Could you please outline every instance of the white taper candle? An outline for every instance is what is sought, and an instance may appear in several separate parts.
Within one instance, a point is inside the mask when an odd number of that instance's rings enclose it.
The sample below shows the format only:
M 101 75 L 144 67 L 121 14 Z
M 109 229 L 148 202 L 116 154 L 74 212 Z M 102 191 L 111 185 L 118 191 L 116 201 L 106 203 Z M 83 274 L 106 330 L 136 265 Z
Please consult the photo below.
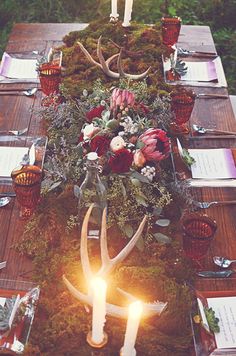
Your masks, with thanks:
M 119 14 L 117 12 L 117 0 L 111 0 L 111 12 L 110 17 L 118 18 Z
M 130 304 L 129 309 L 128 318 L 125 336 L 124 344 L 122 350 L 122 356 L 130 356 L 136 353 L 134 348 L 138 330 L 140 320 L 143 308 L 142 305 L 141 301 L 137 301 Z
M 97 277 L 93 279 L 91 283 L 93 295 L 93 304 L 92 325 L 92 340 L 95 344 L 99 344 L 103 341 L 104 337 L 103 328 L 104 328 L 106 311 L 106 293 L 107 287 L 106 282 L 101 278 Z
M 122 24 L 123 27 L 127 27 L 130 26 L 131 17 L 133 2 L 133 0 L 126 0 L 125 5 L 124 20 Z

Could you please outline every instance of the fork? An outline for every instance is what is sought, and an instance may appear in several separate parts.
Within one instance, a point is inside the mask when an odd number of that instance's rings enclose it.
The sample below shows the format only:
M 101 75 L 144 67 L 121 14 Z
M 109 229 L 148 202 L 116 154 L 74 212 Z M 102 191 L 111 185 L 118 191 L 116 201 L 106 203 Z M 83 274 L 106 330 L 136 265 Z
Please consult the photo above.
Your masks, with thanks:
M 206 209 L 214 205 L 232 205 L 236 204 L 236 200 L 232 200 L 228 201 L 219 201 L 203 202 L 197 202 L 199 201 L 194 202 L 195 206 L 198 208 L 202 209 Z
M 26 127 L 26 128 L 18 130 L 4 130 L 0 131 L 0 134 L 11 134 L 16 136 L 20 136 L 27 132 L 28 131 L 28 127 Z

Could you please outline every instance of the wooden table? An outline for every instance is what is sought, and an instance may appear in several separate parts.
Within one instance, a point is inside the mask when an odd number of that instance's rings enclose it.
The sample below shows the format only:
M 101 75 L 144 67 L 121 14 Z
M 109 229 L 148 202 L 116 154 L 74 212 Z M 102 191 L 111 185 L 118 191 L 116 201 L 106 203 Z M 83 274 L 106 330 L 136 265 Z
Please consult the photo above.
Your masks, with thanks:
M 7 260 L 7 267 L 1 271 L 1 278 L 24 280 L 30 279 L 31 263 L 26 257 L 20 256 L 12 247 L 22 234 L 25 224 L 19 218 L 19 209 L 13 198 L 11 203 L 5 207 L 0 209 L 0 224 L 1 228 L 0 239 L 0 261 Z M 37 50 L 42 53 L 46 54 L 50 47 L 60 44 L 63 36 L 71 31 L 84 29 L 86 24 L 16 24 L 12 30 L 6 50 L 8 52 L 20 52 Z M 19 129 L 29 126 L 28 135 L 36 135 L 43 134 L 43 123 L 29 110 L 33 107 L 39 107 L 42 95 L 39 91 L 34 99 L 23 96 L 0 96 L 0 130 L 11 129 Z M 213 269 L 212 256 L 217 255 L 223 255 L 236 259 L 236 205 L 228 207 L 212 207 L 206 212 L 209 216 L 216 220 L 218 227 L 214 242 L 204 264 L 204 269 Z M 204 126 L 236 131 L 236 123 L 231 104 L 229 99 L 220 99 L 206 100 L 197 100 L 191 118 L 191 123 L 198 123 Z M 215 48 L 209 27 L 204 26 L 182 26 L 179 42 L 181 47 L 189 49 L 209 51 L 214 52 Z M 207 188 L 201 189 L 197 188 L 193 190 L 197 199 L 204 201 L 231 199 L 236 199 L 236 188 Z M 211 280 L 210 284 L 200 278 L 195 285 L 200 288 L 223 289 L 236 289 L 236 274 L 226 280 Z M 227 94 L 227 88 L 219 88 L 193 87 L 196 92 L 213 92 Z M 25 88 L 36 86 L 32 84 L 0 84 L 0 88 L 9 87 Z

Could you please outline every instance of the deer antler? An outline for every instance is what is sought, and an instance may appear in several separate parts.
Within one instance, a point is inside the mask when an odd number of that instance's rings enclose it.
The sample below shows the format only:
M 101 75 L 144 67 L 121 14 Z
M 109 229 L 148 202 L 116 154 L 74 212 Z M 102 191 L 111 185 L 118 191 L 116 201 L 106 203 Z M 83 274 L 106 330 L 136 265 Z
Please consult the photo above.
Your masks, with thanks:
M 101 252 L 101 258 L 102 264 L 96 275 L 103 277 L 109 273 L 116 265 L 124 260 L 134 247 L 141 235 L 147 219 L 146 215 L 140 224 L 138 229 L 127 245 L 120 251 L 118 255 L 111 259 L 109 256 L 107 245 L 106 220 L 106 209 L 104 209 L 102 217 L 101 232 L 100 244 Z M 81 233 L 81 241 L 80 250 L 81 262 L 83 273 L 88 283 L 92 278 L 93 274 L 90 265 L 88 253 L 87 238 L 88 223 L 93 206 L 91 204 L 86 214 L 83 223 Z M 167 303 L 157 302 L 152 303 L 144 303 L 144 317 L 147 317 L 160 314 L 166 307 Z M 92 305 L 92 299 L 90 295 L 83 294 L 70 283 L 64 275 L 63 280 L 68 289 L 77 299 L 86 304 Z M 128 314 L 128 308 L 122 307 L 107 303 L 106 306 L 107 313 L 115 317 L 126 318 Z M 130 295 L 124 291 L 123 293 L 130 298 L 135 298 Z
M 84 47 L 81 42 L 77 42 L 77 43 L 82 51 L 85 55 L 86 57 L 92 65 L 95 65 L 102 69 L 105 74 L 110 77 L 116 79 L 120 79 L 118 78 L 125 77 L 134 80 L 139 80 L 144 79 L 147 75 L 151 67 L 150 67 L 144 72 L 143 73 L 134 75 L 125 73 L 122 67 L 121 59 L 122 47 L 119 54 L 116 54 L 110 57 L 105 61 L 102 51 L 101 46 L 101 42 L 102 36 L 100 36 L 98 40 L 97 47 L 97 53 L 99 60 L 99 62 L 95 61 L 88 51 Z M 114 61 L 118 57 L 117 61 L 118 73 L 111 70 L 110 69 L 109 67 L 112 61 Z

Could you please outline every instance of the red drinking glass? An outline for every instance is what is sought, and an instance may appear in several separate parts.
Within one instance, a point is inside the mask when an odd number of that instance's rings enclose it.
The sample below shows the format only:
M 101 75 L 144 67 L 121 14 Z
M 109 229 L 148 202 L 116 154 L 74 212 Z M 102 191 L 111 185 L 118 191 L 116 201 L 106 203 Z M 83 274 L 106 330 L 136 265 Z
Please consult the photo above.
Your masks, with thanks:
M 205 257 L 207 253 L 217 228 L 216 222 L 210 218 L 206 215 L 201 215 L 194 213 L 184 217 L 182 222 L 183 234 L 183 248 L 186 255 L 190 258 L 197 261 Z
M 37 205 L 40 199 L 40 194 L 42 175 L 42 171 L 39 167 L 32 165 L 23 165 L 20 169 L 16 169 L 12 171 L 11 175 L 13 182 L 13 188 L 16 194 L 17 200 L 20 206 L 20 217 L 27 218 L 31 216 Z
M 173 123 L 172 126 L 173 131 L 184 134 L 189 132 L 189 128 L 184 124 L 190 119 L 191 115 L 194 105 L 196 96 L 194 92 L 189 90 L 188 91 L 182 90 L 178 91 L 180 92 L 175 92 L 171 93 L 171 108 L 175 115 L 175 118 Z
M 162 29 L 162 38 L 163 44 L 168 46 L 172 46 L 176 43 L 177 43 L 181 26 L 181 19 L 178 17 L 164 17 L 161 19 Z
M 48 96 L 48 95 L 59 92 L 59 86 L 61 82 L 61 67 L 57 65 L 49 63 L 43 63 L 39 68 L 39 76 L 41 87 L 42 90 L 44 94 Z

